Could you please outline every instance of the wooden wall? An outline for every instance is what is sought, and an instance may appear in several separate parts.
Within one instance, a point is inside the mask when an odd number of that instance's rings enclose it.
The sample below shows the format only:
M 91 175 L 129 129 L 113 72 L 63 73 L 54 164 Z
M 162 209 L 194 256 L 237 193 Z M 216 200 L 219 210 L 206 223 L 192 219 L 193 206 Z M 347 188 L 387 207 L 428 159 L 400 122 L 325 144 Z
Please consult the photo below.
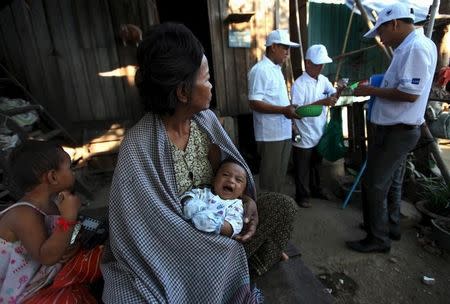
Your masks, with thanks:
M 221 115 L 235 115 L 249 113 L 247 83 L 247 74 L 249 70 L 255 63 L 261 59 L 264 54 L 265 48 L 264 44 L 267 34 L 276 28 L 289 29 L 289 0 L 268 0 L 264 1 L 254 0 L 239 1 L 227 0 L 208 0 L 208 4 L 211 40 L 212 44 L 212 63 L 214 64 L 215 88 L 217 107 Z M 228 14 L 239 12 L 254 12 L 255 14 L 248 23 L 248 26 L 251 30 L 251 48 L 230 48 L 228 45 L 228 25 L 224 21 Z M 286 71 L 288 78 L 292 78 L 292 71 L 288 62 Z M 241 6 L 237 7 L 232 4 L 239 2 Z
M 67 127 L 74 123 L 103 120 L 135 120 L 142 114 L 137 91 L 126 77 L 101 77 L 98 73 L 111 71 L 135 63 L 136 46 L 124 46 L 118 36 L 120 24 L 125 23 L 137 24 L 144 32 L 152 24 L 158 23 L 157 7 L 154 0 L 59 0 L 35 0 L 31 1 L 15 0 L 0 11 L 0 60 L 31 92 L 42 105 L 60 122 Z

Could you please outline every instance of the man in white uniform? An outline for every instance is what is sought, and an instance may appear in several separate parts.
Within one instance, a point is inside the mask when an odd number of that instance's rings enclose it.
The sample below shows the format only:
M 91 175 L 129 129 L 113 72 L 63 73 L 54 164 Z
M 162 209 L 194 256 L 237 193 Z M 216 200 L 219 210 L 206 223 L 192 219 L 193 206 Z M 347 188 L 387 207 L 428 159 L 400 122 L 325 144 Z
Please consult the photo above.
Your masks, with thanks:
M 291 47 L 299 47 L 298 43 L 291 42 L 287 31 L 278 29 L 271 32 L 266 39 L 266 50 L 264 58 L 253 66 L 248 75 L 248 91 L 249 105 L 253 112 L 254 131 L 259 153 L 261 157 L 260 172 L 260 186 L 261 190 L 280 192 L 285 179 L 290 154 L 291 146 L 290 142 L 292 134 L 291 118 L 297 118 L 294 107 L 290 104 L 285 80 L 281 70 L 281 66 L 287 58 Z
M 299 141 L 292 141 L 293 149 L 293 156 L 295 169 L 296 201 L 299 206 L 305 208 L 311 208 L 310 197 L 327 198 L 321 189 L 320 182 L 319 169 L 322 159 L 316 148 L 323 134 L 327 116 L 327 106 L 333 106 L 336 102 L 336 90 L 328 78 L 321 74 L 324 64 L 332 62 L 324 45 L 319 44 L 311 46 L 307 51 L 305 58 L 305 71 L 295 82 L 292 88 L 292 104 L 296 106 L 301 106 L 314 104 L 323 106 L 321 115 L 316 117 L 305 117 L 294 121 L 299 134 Z
M 359 241 L 347 242 L 348 248 L 360 252 L 389 252 L 392 240 L 399 240 L 401 236 L 400 231 L 400 213 L 401 185 L 403 180 L 406 156 L 415 146 L 420 136 L 420 128 L 424 121 L 424 114 L 436 66 L 437 52 L 435 44 L 425 36 L 422 29 L 414 29 L 414 11 L 400 2 L 386 8 L 380 12 L 375 26 L 363 36 L 371 38 L 378 34 L 383 44 L 394 47 L 395 51 L 390 65 L 384 76 L 381 87 L 363 86 L 356 88 L 354 94 L 358 96 L 375 96 L 370 119 L 375 128 L 373 143 L 369 146 L 367 168 L 363 182 L 363 204 L 364 226 L 367 232 L 367 237 Z

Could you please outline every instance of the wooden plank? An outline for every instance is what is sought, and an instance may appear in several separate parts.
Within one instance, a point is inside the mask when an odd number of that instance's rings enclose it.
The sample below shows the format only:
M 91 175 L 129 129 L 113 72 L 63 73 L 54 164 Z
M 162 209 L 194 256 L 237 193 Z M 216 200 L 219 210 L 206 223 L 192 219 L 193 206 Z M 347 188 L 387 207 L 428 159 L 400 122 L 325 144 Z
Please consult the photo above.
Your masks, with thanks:
M 84 116 L 90 117 L 90 110 L 81 105 L 90 99 L 80 71 L 83 69 L 78 51 L 77 34 L 74 30 L 72 12 L 72 7 L 68 5 L 69 1 L 47 0 L 44 3 L 44 8 L 46 12 L 48 25 L 50 30 L 50 34 L 53 38 L 54 47 L 60 73 L 60 83 L 64 92 L 63 102 L 68 110 L 68 115 L 71 123 L 80 120 L 82 116 L 81 111 Z
M 5 197 L 10 194 L 9 190 L 4 190 L 0 192 L 0 199 L 4 198 Z
M 143 31 L 148 31 L 148 30 L 152 25 L 160 23 L 159 18 L 156 0 L 139 0 L 141 1 L 137 1 L 138 9 L 139 14 L 140 12 L 140 23 L 142 26 Z
M 14 21 L 18 30 L 18 36 L 23 54 L 21 61 L 25 68 L 28 86 L 28 89 L 35 99 L 45 107 L 48 107 L 47 97 L 49 92 L 45 81 L 41 81 L 45 78 L 42 63 L 40 59 L 37 43 L 34 38 L 33 29 L 29 17 L 29 10 L 27 7 L 25 2 L 21 1 L 14 1 L 11 6 Z
M 101 88 L 102 94 L 102 104 L 105 109 L 105 115 L 104 119 L 108 119 L 117 118 L 125 113 L 120 113 L 117 99 L 117 95 L 115 94 L 114 77 L 103 77 L 97 74 L 96 77 L 98 80 Z M 115 68 L 109 64 L 110 61 L 108 57 L 109 53 L 107 48 L 97 48 L 93 53 L 95 57 L 95 62 L 96 70 L 99 71 L 111 70 Z
M 224 111 L 226 104 L 226 88 L 227 84 L 225 80 L 225 68 L 223 52 L 224 52 L 223 45 L 223 37 L 221 19 L 220 4 L 226 0 L 208 0 L 207 3 L 208 7 L 208 11 L 210 31 L 212 52 L 212 58 L 209 58 L 210 64 L 214 65 L 214 75 L 215 83 L 214 92 L 215 90 L 217 108 L 221 113 L 223 115 L 222 111 Z
M 107 116 L 102 89 L 100 84 L 100 80 L 97 74 L 96 54 L 96 50 L 92 49 L 84 49 L 83 56 L 84 72 L 84 76 L 89 83 L 90 99 L 90 107 L 92 110 L 93 118 L 102 120 L 107 119 Z
M 68 59 L 66 56 L 68 48 L 66 44 L 64 30 L 64 25 L 59 8 L 58 1 L 52 0 L 43 1 L 42 8 L 45 18 L 42 22 L 46 24 L 48 35 L 50 38 L 52 44 L 52 48 L 51 52 L 53 57 L 56 62 L 59 73 L 58 78 L 54 83 L 59 83 L 58 87 L 62 92 L 60 99 L 57 102 L 59 106 L 66 109 L 68 122 L 76 121 L 79 117 L 79 111 L 76 100 L 78 93 L 74 89 L 73 82 L 74 76 L 70 69 L 68 66 Z
M 116 50 L 116 33 L 113 27 L 108 1 L 103 0 L 98 2 L 98 6 L 94 7 L 95 10 L 99 10 L 103 12 L 101 20 L 101 26 L 96 26 L 95 37 L 103 36 L 104 38 L 105 47 L 97 48 L 96 57 L 99 71 L 104 70 L 113 70 L 121 67 L 120 66 Z M 123 119 L 130 117 L 124 103 L 123 88 L 117 85 L 114 77 L 104 77 L 98 76 L 103 90 L 104 102 L 107 111 L 108 119 L 118 118 Z
M 233 105 L 238 99 L 238 92 L 236 76 L 236 70 L 235 53 L 238 49 L 229 48 L 228 43 L 228 29 L 222 25 L 222 41 L 223 53 L 225 72 L 225 80 L 227 84 L 226 89 L 226 105 L 222 114 L 222 115 L 227 116 L 233 114 Z M 220 2 L 223 6 L 220 7 L 220 12 L 227 12 L 227 7 L 224 2 Z M 246 78 L 239 81 L 246 81 Z M 223 20 L 220 21 L 223 23 Z
M 139 26 L 145 33 L 150 27 L 150 26 L 159 22 L 158 14 L 155 1 L 138 0 L 136 1 L 118 0 L 116 1 L 109 2 L 109 6 L 113 28 L 115 35 L 119 32 L 120 25 L 130 23 Z M 125 104 L 131 115 L 127 118 L 135 120 L 141 117 L 143 111 L 138 91 L 134 84 L 130 84 L 125 76 L 120 79 L 120 86 L 123 90 L 124 96 L 121 103 Z M 136 65 L 136 47 L 128 45 L 123 47 L 122 41 L 117 37 L 116 38 L 116 50 L 119 62 L 118 67 L 125 67 L 129 65 Z
M 40 60 L 42 68 L 41 75 L 35 75 L 41 78 L 41 84 L 45 87 L 46 97 L 45 102 L 38 100 L 39 102 L 44 104 L 47 111 L 60 123 L 66 127 L 70 126 L 70 122 L 68 119 L 68 113 L 64 99 L 65 95 L 63 86 L 57 85 L 61 80 L 61 76 L 56 58 L 57 54 L 53 44 L 53 39 L 49 30 L 46 18 L 47 18 L 42 1 L 32 1 L 31 4 L 28 16 L 28 20 L 30 25 L 33 30 L 34 38 L 38 53 L 36 60 Z
M 96 45 L 105 45 L 102 41 L 96 43 L 93 25 L 94 27 L 95 17 L 92 13 L 93 8 L 90 6 L 95 4 L 96 1 L 84 1 L 76 1 L 73 3 L 75 12 L 74 17 L 76 30 L 79 34 L 80 49 L 79 49 L 81 60 L 83 67 L 83 76 L 88 86 L 87 89 L 89 93 L 89 108 L 91 109 L 93 119 L 106 119 L 107 117 L 103 94 L 98 75 L 98 68 L 96 62 Z
M 14 22 L 14 18 L 10 6 L 7 6 L 0 10 L 0 35 L 3 43 L 2 44 L 7 54 L 5 58 L 7 59 L 6 66 L 24 85 L 27 85 L 26 73 L 24 67 L 21 63 L 17 58 L 23 58 L 22 49 L 18 38 L 19 34 L 16 27 Z

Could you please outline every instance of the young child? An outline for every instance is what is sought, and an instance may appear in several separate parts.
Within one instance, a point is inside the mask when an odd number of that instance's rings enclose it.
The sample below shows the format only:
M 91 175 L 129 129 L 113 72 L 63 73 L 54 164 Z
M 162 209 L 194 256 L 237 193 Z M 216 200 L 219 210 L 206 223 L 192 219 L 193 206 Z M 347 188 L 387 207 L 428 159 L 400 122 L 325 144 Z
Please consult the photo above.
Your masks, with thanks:
M 180 197 L 183 207 L 183 212 L 186 219 L 191 220 L 196 228 L 202 231 L 214 233 L 232 237 L 240 233 L 243 226 L 243 216 L 244 212 L 241 197 L 246 190 L 247 180 L 247 174 L 243 167 L 237 162 L 231 159 L 225 159 L 220 165 L 214 178 L 213 184 L 213 188 L 196 188 L 186 192 Z
M 78 245 L 70 245 L 80 206 L 80 199 L 75 195 L 70 193 L 75 180 L 71 167 L 71 161 L 69 155 L 59 146 L 48 142 L 30 141 L 24 143 L 13 150 L 10 156 L 9 162 L 13 176 L 19 186 L 24 190 L 25 194 L 17 203 L 0 212 L 0 303 L 20 303 L 24 301 L 33 303 L 34 296 L 56 280 L 64 262 L 74 257 L 78 250 Z M 80 303 L 92 303 L 97 301 L 86 291 L 72 286 L 71 290 L 80 292 Z M 61 294 L 64 286 L 59 285 L 57 292 Z M 54 298 L 46 292 L 50 299 L 56 299 L 56 293 Z M 78 281 L 73 276 L 72 281 Z

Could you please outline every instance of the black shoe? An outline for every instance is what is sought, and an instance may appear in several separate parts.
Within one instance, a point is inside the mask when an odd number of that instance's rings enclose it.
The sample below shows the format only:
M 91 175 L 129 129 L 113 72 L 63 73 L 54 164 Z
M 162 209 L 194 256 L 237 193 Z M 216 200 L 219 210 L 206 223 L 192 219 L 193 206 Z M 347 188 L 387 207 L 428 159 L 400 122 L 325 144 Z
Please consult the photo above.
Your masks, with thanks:
M 329 193 L 325 190 L 321 190 L 311 193 L 311 197 L 320 199 L 325 200 L 333 201 L 335 198 Z
M 386 253 L 390 251 L 390 246 L 378 244 L 376 242 L 372 241 L 368 238 L 358 241 L 352 241 L 346 242 L 346 245 L 351 249 L 358 252 L 365 253 L 378 252 L 382 253 Z
M 401 240 L 401 234 L 399 231 L 398 233 L 390 232 L 389 234 L 389 238 L 392 240 L 397 241 Z M 368 228 L 364 223 L 360 223 L 358 226 L 358 228 L 366 232 L 368 232 Z
M 368 228 L 364 223 L 360 223 L 358 226 L 358 228 L 366 232 L 368 232 Z
M 400 241 L 401 239 L 401 234 L 399 231 L 398 233 L 390 232 L 389 234 L 389 238 L 392 240 L 396 241 Z

